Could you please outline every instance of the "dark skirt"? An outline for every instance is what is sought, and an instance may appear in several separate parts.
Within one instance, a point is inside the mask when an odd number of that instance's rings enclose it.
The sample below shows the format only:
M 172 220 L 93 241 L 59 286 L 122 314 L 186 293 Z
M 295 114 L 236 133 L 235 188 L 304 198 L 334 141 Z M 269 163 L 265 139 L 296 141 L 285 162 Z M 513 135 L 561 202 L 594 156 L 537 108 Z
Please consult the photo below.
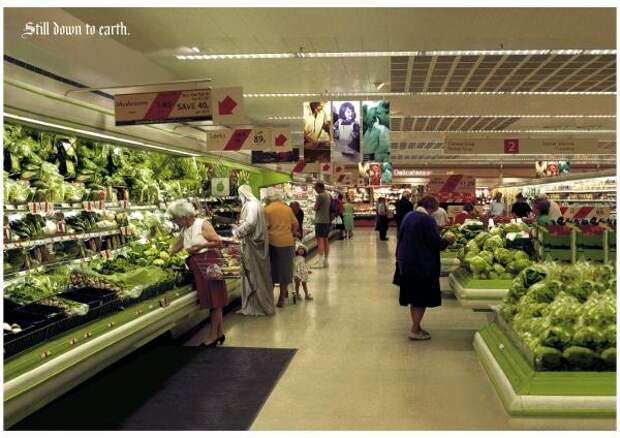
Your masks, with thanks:
M 401 306 L 426 307 L 436 307 L 441 306 L 441 293 L 439 277 L 427 277 L 403 276 L 399 274 L 398 266 L 397 264 L 394 276 L 393 284 L 400 286 L 399 303 Z
M 270 252 L 270 263 L 272 280 L 274 284 L 287 284 L 292 283 L 293 278 L 294 262 L 293 264 L 295 252 L 294 246 L 286 247 L 279 247 L 271 245 L 269 246 Z
M 187 257 L 187 264 L 193 274 L 194 282 L 199 300 L 200 308 L 205 309 L 222 308 L 229 304 L 229 299 L 225 280 L 213 280 L 208 278 L 206 272 L 207 266 L 220 261 L 221 256 L 218 250 L 208 250 L 207 252 Z

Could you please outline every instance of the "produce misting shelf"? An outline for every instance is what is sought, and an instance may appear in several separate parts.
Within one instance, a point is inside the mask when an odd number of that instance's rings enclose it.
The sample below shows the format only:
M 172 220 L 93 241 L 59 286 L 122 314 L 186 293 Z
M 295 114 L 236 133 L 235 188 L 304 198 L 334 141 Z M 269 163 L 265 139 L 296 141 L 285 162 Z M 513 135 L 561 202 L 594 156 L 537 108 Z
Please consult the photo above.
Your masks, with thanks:
M 189 287 L 182 287 L 129 307 L 123 310 L 72 330 L 10 358 L 4 364 L 4 412 L 5 430 L 120 359 L 166 332 L 177 329 L 206 311 L 199 309 L 197 294 Z M 227 284 L 231 300 L 240 295 L 240 280 L 229 280 Z
M 493 322 L 476 333 L 474 340 L 474 348 L 482 365 L 496 390 L 506 411 L 511 417 L 510 422 L 513 427 L 521 429 L 603 429 L 615 430 L 616 421 L 616 372 L 549 371 L 535 371 L 518 349 L 500 328 L 497 323 Z
M 481 310 L 490 311 L 492 306 L 500 304 L 507 295 L 513 280 L 493 280 L 475 279 L 461 269 L 457 269 L 449 274 L 449 281 L 453 291 L 462 306 L 468 308 L 475 310 Z
M 38 267 L 9 274 L 5 274 L 4 281 L 4 288 L 23 279 L 26 275 L 37 273 L 41 273 L 60 266 L 67 265 L 71 265 L 83 263 L 93 260 L 101 255 L 98 253 L 91 256 L 69 260 L 63 260 L 54 262 L 39 266 Z M 126 251 L 125 247 L 110 251 L 110 255 L 114 256 Z
M 4 250 L 8 250 L 22 248 L 26 247 L 26 248 L 60 242 L 80 240 L 88 240 L 94 238 L 111 236 L 116 235 L 121 235 L 122 233 L 121 229 L 113 229 L 111 230 L 86 233 L 65 234 L 39 239 L 18 241 L 6 243 L 4 245 Z

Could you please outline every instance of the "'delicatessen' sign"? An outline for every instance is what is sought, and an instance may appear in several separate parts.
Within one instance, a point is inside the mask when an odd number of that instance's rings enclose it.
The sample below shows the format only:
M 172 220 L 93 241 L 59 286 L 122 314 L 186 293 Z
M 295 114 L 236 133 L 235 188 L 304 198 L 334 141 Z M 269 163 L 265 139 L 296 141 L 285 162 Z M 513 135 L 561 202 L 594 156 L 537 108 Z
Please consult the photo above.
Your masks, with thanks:
M 197 90 L 182 90 L 118 95 L 114 96 L 116 126 L 121 126 L 145 124 L 166 123 L 208 120 L 212 120 L 211 89 L 199 89 Z

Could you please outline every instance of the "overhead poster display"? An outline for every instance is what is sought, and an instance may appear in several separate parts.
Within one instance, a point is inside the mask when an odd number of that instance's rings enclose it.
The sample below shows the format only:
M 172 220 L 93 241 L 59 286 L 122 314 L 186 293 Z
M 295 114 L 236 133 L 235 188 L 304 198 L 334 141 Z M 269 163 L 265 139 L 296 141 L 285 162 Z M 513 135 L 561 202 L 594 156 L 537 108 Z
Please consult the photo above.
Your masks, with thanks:
M 361 137 L 360 102 L 356 101 L 343 101 L 341 102 L 332 102 L 333 136 L 333 144 L 331 154 L 331 160 L 338 162 L 359 162 L 361 157 L 360 144 Z
M 266 127 L 257 127 L 253 128 L 220 129 L 207 132 L 207 151 L 229 151 L 250 150 L 256 150 L 260 151 L 272 149 L 272 128 Z
M 393 172 L 392 163 L 388 162 L 384 162 L 382 163 L 381 164 L 381 174 L 380 181 L 381 185 L 387 185 L 392 184 L 393 178 Z
M 362 105 L 363 133 L 362 147 L 364 161 L 385 162 L 390 162 L 390 105 L 388 101 L 364 101 Z
M 303 107 L 304 113 L 304 162 L 327 162 L 331 161 L 331 148 L 333 140 L 332 133 L 332 116 L 330 102 L 305 102 Z
M 295 163 L 299 161 L 299 148 L 292 148 L 294 149 L 284 152 L 262 151 L 251 151 L 251 162 L 254 164 L 281 163 L 286 162 L 295 162 Z

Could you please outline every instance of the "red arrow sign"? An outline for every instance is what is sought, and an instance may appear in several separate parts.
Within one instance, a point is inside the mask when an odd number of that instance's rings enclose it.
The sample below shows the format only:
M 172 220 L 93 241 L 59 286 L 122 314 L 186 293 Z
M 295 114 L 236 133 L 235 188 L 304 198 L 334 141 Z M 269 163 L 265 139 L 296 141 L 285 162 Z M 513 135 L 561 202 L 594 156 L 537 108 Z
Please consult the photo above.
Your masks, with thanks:
M 248 138 L 252 131 L 252 129 L 235 129 L 229 140 L 224 148 L 225 151 L 235 151 L 240 150 Z
M 231 96 L 226 96 L 226 98 L 222 101 L 218 101 L 218 106 L 219 114 L 222 115 L 232 115 L 233 109 L 237 106 L 237 102 L 230 97 Z
M 285 135 L 281 134 L 275 139 L 275 145 L 278 146 L 284 146 L 287 140 L 287 138 Z
M 294 173 L 301 173 L 304 169 L 306 166 L 306 164 L 304 160 L 300 160 L 294 167 L 292 171 Z

